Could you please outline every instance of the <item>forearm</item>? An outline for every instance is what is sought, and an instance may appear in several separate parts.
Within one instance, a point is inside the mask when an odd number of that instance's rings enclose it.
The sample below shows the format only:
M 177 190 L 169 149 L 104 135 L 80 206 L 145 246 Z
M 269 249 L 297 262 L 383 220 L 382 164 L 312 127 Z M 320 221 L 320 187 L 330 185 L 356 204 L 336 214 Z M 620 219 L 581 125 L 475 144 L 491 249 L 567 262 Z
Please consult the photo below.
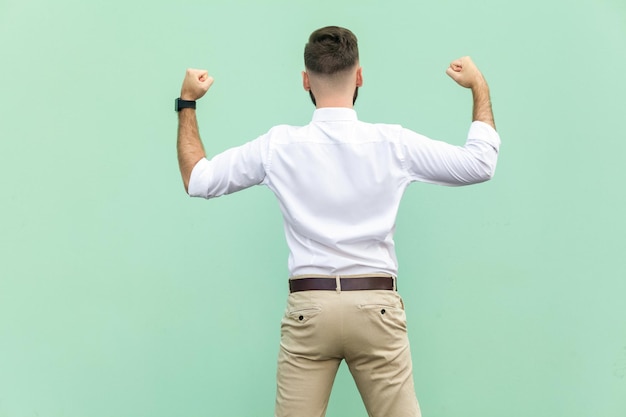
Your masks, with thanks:
M 489 124 L 495 129 L 495 124 L 490 97 L 489 87 L 485 80 L 482 78 L 474 85 L 471 88 L 473 96 L 473 121 L 480 121 Z
M 473 121 L 480 121 L 488 124 L 495 129 L 495 124 L 492 109 L 488 85 L 481 73 L 472 61 L 470 57 L 463 57 L 452 62 L 446 72 L 449 76 L 457 82 L 460 86 L 471 89 L 473 96 Z
M 195 109 L 185 108 L 178 113 L 179 122 L 178 123 L 177 148 L 178 160 L 180 171 L 184 185 L 185 191 L 188 191 L 189 182 L 192 170 L 199 160 L 205 157 L 205 152 L 200 138 L 199 133 Z
M 185 190 L 188 192 L 190 179 L 192 171 L 195 166 L 205 155 L 204 149 L 200 139 L 195 109 L 189 108 L 183 108 L 178 112 L 179 124 L 178 122 L 177 150 L 179 166 Z M 188 101 L 195 101 L 200 99 L 208 91 L 214 80 L 208 74 L 207 70 L 187 69 L 186 74 L 181 89 L 180 99 Z

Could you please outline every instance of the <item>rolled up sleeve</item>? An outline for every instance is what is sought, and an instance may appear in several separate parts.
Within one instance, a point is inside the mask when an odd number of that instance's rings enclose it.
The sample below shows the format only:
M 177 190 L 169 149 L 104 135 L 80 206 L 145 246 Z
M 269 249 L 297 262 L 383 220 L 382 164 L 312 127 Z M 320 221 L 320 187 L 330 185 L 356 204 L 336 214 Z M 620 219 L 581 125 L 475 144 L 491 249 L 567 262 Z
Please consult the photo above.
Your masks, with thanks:
M 215 156 L 210 160 L 203 158 L 193 167 L 188 188 L 188 192 L 191 197 L 213 198 L 232 193 L 262 183 L 266 175 L 264 162 L 267 152 L 267 138 L 262 137 L 241 146 L 229 149 Z
M 489 124 L 475 120 L 470 127 L 465 146 L 456 146 L 443 142 L 430 139 L 406 129 L 403 130 L 402 141 L 405 147 L 407 168 L 412 181 L 417 181 L 450 186 L 458 186 L 479 183 L 491 179 L 494 175 L 501 141 L 497 132 Z

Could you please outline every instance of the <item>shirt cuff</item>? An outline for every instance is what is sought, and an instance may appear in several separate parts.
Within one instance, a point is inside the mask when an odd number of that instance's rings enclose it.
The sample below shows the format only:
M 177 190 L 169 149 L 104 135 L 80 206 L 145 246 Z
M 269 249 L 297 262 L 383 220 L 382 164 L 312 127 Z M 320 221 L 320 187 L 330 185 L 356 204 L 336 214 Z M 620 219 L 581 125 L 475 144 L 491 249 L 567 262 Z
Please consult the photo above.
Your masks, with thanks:
M 202 158 L 197 162 L 192 171 L 189 182 L 188 187 L 188 193 L 190 197 L 198 197 L 207 198 L 207 184 L 210 174 L 209 166 L 209 162 L 206 158 Z
M 474 121 L 471 125 L 469 130 L 468 137 L 468 141 L 473 140 L 480 140 L 488 143 L 498 152 L 501 142 L 501 140 L 496 130 L 490 125 L 484 122 L 480 121 Z

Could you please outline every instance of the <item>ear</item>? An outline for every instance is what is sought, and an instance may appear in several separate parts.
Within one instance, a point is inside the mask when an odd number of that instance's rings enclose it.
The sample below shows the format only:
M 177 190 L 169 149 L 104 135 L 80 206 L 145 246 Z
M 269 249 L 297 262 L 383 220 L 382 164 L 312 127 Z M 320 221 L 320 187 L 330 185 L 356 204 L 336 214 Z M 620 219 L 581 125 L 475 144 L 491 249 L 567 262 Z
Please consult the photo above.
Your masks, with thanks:
M 310 85 L 309 77 L 307 72 L 306 71 L 302 71 L 302 73 L 303 87 L 305 91 L 309 91 L 311 90 Z
M 361 87 L 363 86 L 363 82 L 362 67 L 359 66 L 356 73 L 356 87 Z

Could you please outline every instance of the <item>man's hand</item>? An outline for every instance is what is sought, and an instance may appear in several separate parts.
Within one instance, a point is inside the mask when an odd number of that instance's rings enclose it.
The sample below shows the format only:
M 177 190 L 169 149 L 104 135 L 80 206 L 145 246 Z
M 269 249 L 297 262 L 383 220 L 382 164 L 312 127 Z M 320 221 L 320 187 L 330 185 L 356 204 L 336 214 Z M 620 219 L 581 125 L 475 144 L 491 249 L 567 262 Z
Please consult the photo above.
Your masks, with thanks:
M 207 70 L 193 69 L 187 69 L 185 77 L 182 84 L 180 98 L 186 100 L 194 101 L 199 99 L 204 96 L 214 81 L 213 77 L 209 76 Z
M 446 72 L 453 80 L 463 87 L 473 89 L 486 82 L 482 74 L 473 62 L 470 57 L 466 56 L 458 59 L 452 62 Z

